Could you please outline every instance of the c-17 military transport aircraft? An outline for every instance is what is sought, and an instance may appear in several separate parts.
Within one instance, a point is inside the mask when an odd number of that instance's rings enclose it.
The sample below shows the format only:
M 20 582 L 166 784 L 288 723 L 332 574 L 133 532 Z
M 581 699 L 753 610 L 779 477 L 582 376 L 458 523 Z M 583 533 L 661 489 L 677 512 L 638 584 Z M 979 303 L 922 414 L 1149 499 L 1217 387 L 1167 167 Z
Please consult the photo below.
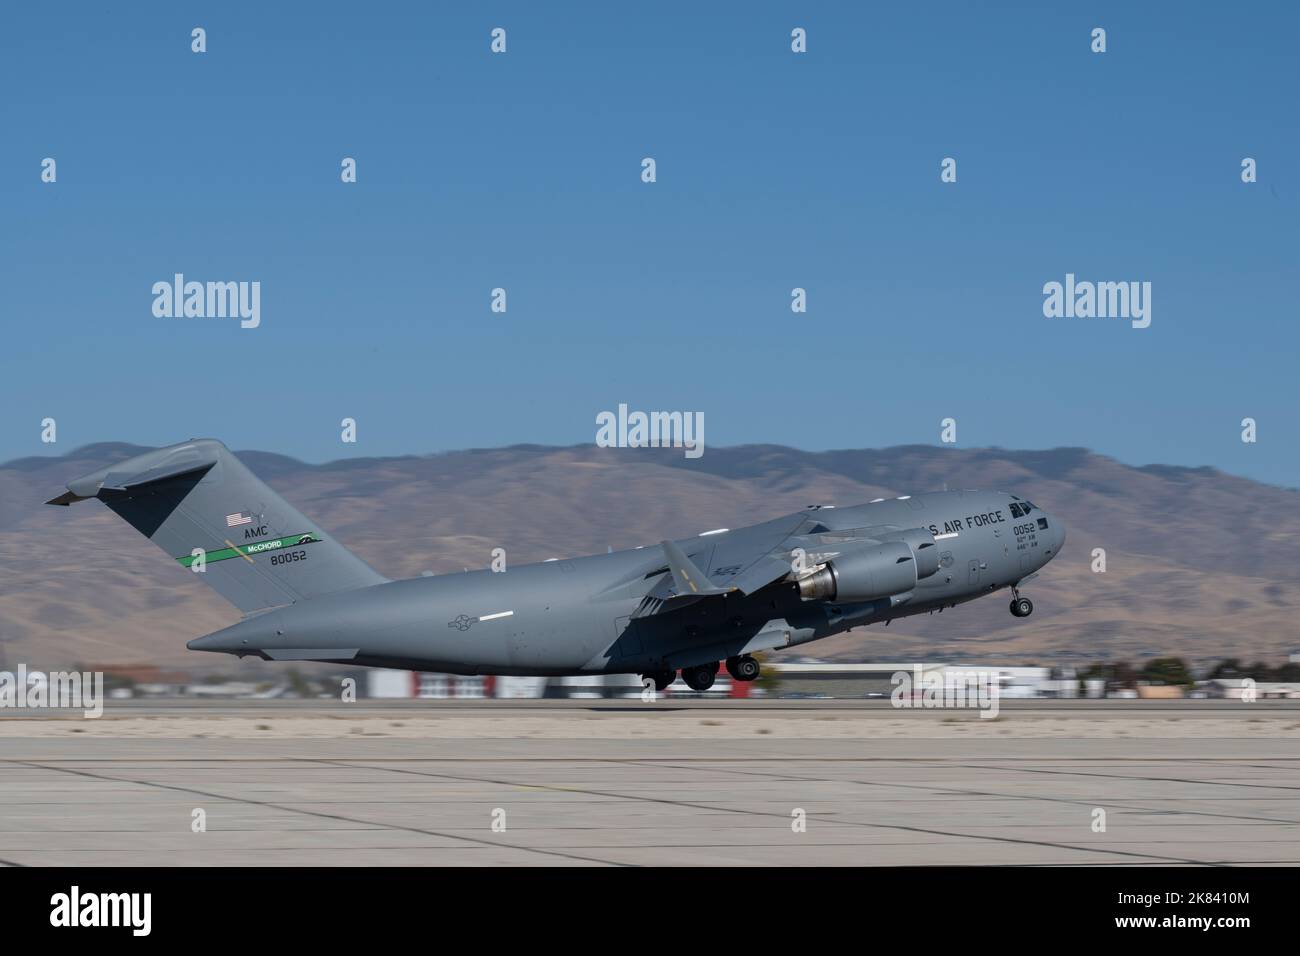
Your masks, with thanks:
M 1058 553 L 1066 537 L 1062 523 L 1027 500 L 1006 493 L 955 491 L 879 500 L 853 507 L 816 506 L 745 528 L 713 531 L 652 547 L 489 570 L 389 581 L 271 491 L 218 440 L 194 440 L 138 455 L 68 483 L 68 492 L 48 502 L 59 506 L 96 497 L 245 613 L 240 623 L 189 642 L 188 648 L 282 661 L 312 661 L 467 674 L 554 676 L 636 672 L 663 690 L 679 675 L 695 691 L 711 687 L 722 660 L 735 680 L 752 681 L 760 673 L 755 653 L 807 643 L 860 626 L 948 608 L 1009 587 L 1013 616 L 1028 616 L 1033 604 L 1017 588 Z

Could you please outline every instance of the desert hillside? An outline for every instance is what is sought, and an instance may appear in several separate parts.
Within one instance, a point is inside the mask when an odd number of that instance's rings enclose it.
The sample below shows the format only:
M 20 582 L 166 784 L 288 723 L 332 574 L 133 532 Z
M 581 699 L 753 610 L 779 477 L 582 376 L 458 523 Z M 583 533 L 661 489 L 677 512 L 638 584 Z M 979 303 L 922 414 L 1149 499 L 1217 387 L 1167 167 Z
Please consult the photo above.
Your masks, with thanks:
M 709 449 L 701 459 L 687 460 L 677 451 L 522 446 L 413 457 L 344 460 L 316 466 L 264 452 L 238 453 L 270 485 L 386 575 L 395 577 L 486 566 L 492 547 L 504 547 L 512 563 L 597 552 L 753 522 L 816 503 L 853 504 L 884 496 L 960 487 L 1014 491 L 1065 518 L 1069 537 L 1064 551 L 1027 590 L 1037 608 L 1027 621 L 1012 618 L 1000 596 L 942 614 L 864 629 L 802 649 L 818 656 L 861 659 L 1055 663 L 1177 655 L 1196 661 L 1226 656 L 1280 660 L 1300 642 L 1300 493 L 1205 469 L 1130 467 L 1079 448 L 1027 451 L 942 449 L 922 446 L 812 453 L 772 445 Z M 0 642 L 5 666 L 140 663 L 190 669 L 234 663 L 185 650 L 186 640 L 236 622 L 239 613 L 100 504 L 90 501 L 68 509 L 44 506 L 70 479 L 142 450 L 121 444 L 98 444 L 58 457 L 27 458 L 0 465 Z M 1106 549 L 1108 572 L 1091 572 L 1092 549 Z

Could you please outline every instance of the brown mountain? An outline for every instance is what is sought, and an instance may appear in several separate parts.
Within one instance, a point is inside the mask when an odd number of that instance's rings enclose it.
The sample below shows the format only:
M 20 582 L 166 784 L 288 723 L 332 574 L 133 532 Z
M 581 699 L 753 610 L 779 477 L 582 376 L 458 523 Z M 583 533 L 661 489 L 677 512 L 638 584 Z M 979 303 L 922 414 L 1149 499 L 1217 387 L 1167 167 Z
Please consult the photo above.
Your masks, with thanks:
M 487 566 L 492 547 L 504 547 L 512 563 L 616 549 L 764 519 L 817 502 L 847 504 L 948 486 L 1008 490 L 1024 495 L 1067 521 L 1069 537 L 1062 554 L 1025 588 L 1037 607 L 1029 620 L 1012 619 L 1001 595 L 934 616 L 866 628 L 803 648 L 802 653 L 835 658 L 1054 663 L 1176 655 L 1199 661 L 1227 656 L 1278 661 L 1300 644 L 1300 494 L 1205 468 L 1130 467 L 1080 448 L 1044 451 L 962 450 L 920 446 L 812 453 L 776 446 L 711 447 L 701 459 L 687 461 L 679 451 L 520 446 L 417 457 L 352 459 L 314 466 L 264 452 L 240 452 L 242 459 L 274 488 L 390 578 Z M 143 450 L 133 446 L 99 443 L 60 457 L 18 459 L 0 467 L 0 643 L 6 667 L 153 662 L 196 670 L 234 663 L 184 649 L 185 640 L 235 622 L 239 613 L 96 501 L 67 509 L 44 506 L 69 479 Z M 1093 548 L 1106 549 L 1107 573 L 1091 571 Z

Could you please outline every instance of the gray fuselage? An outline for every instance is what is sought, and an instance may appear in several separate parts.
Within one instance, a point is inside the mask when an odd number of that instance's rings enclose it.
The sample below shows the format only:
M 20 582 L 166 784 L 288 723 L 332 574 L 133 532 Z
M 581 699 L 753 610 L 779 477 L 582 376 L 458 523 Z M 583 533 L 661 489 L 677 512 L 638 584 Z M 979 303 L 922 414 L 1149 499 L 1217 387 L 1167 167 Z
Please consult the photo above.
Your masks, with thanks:
M 466 674 L 549 675 L 644 672 L 685 667 L 814 641 L 859 626 L 944 609 L 1016 584 L 1051 561 L 1064 543 L 1065 529 L 1058 519 L 1016 496 L 996 492 L 952 491 L 878 501 L 848 508 L 812 508 L 753 526 L 675 542 L 710 577 L 767 554 L 784 560 L 802 551 L 831 553 L 846 541 L 878 538 L 900 530 L 926 529 L 939 549 L 939 567 L 908 591 L 858 603 L 804 599 L 792 573 L 747 594 L 739 591 L 703 598 L 661 613 L 645 613 L 647 592 L 668 572 L 659 546 L 526 565 L 396 581 L 323 595 L 254 615 L 236 625 L 189 643 L 190 648 L 283 660 L 318 660 Z

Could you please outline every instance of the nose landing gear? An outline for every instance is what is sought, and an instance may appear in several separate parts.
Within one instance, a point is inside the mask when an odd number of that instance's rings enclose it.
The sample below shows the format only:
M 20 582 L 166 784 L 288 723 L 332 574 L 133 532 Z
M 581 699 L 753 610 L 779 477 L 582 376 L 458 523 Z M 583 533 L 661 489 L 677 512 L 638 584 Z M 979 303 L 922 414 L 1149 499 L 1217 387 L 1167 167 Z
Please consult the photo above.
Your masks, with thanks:
M 1025 597 L 1021 597 L 1017 588 L 1012 587 L 1013 598 L 1010 604 L 1009 608 L 1012 615 L 1019 618 L 1029 617 L 1033 610 L 1033 605 L 1032 601 Z

